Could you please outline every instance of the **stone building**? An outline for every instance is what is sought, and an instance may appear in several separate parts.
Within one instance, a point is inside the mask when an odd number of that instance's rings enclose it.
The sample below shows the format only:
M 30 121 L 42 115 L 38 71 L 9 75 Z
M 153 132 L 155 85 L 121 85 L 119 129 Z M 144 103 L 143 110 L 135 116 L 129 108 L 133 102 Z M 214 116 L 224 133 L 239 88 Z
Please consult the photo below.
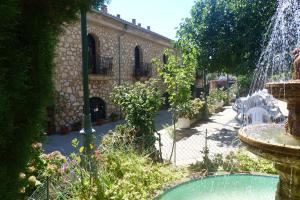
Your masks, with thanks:
M 119 108 L 111 102 L 109 97 L 114 85 L 119 85 L 127 82 L 132 83 L 146 77 L 155 76 L 156 71 L 152 66 L 150 61 L 154 58 L 160 58 L 164 61 L 163 50 L 171 47 L 171 40 L 150 30 L 150 27 L 144 28 L 134 19 L 130 22 L 121 19 L 120 15 L 114 16 L 107 13 L 107 8 L 103 7 L 100 12 L 93 10 L 87 14 L 89 57 L 89 81 L 91 112 L 92 122 L 98 123 L 107 118 L 113 113 L 119 114 Z M 82 121 L 83 105 L 82 69 L 81 62 L 81 40 L 80 23 L 79 20 L 75 23 L 64 26 L 64 32 L 60 38 L 57 49 L 55 74 L 54 79 L 56 94 L 54 109 L 49 113 L 50 121 L 54 122 L 53 126 L 58 130 L 64 126 L 70 126 Z

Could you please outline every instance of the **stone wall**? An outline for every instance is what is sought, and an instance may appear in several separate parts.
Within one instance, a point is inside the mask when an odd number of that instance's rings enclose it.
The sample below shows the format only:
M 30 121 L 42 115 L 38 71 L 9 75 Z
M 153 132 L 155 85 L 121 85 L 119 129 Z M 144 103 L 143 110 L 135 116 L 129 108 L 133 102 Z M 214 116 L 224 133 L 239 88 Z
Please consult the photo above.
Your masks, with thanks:
M 170 48 L 170 40 L 147 30 L 143 29 L 123 20 L 119 20 L 105 13 L 92 12 L 88 14 L 88 33 L 91 34 L 96 41 L 96 52 L 97 56 L 112 57 L 113 61 L 112 75 L 98 75 L 90 74 L 89 79 L 90 97 L 98 97 L 105 101 L 106 105 L 106 116 L 109 117 L 111 113 L 119 113 L 118 107 L 112 104 L 109 98 L 111 92 L 114 86 L 120 83 L 122 84 L 126 82 L 133 83 L 137 79 L 133 76 L 134 70 L 134 50 L 136 46 L 139 46 L 142 52 L 142 58 L 144 62 L 150 63 L 153 58 L 158 58 L 162 59 L 162 55 L 165 48 Z M 83 112 L 83 95 L 81 61 L 81 41 L 80 22 L 64 26 L 64 32 L 61 36 L 57 48 L 57 55 L 55 61 L 56 64 L 54 81 L 56 93 L 56 100 L 54 112 L 55 114 L 54 118 L 56 130 L 65 125 L 71 126 L 74 123 L 82 120 Z M 153 69 L 153 75 L 155 76 L 155 69 Z

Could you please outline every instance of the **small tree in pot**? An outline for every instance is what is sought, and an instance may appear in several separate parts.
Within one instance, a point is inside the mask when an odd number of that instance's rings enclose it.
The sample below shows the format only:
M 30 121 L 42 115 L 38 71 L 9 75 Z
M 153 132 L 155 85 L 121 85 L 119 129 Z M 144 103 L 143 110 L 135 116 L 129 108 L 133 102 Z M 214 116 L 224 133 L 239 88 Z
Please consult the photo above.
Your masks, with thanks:
M 165 50 L 164 55 L 168 58 L 166 63 L 162 63 L 160 59 L 156 59 L 152 62 L 158 67 L 158 72 L 166 86 L 166 91 L 169 95 L 169 100 L 170 106 L 169 110 L 172 114 L 173 128 L 173 134 L 174 138 L 173 143 L 173 148 L 174 150 L 175 142 L 175 124 L 180 116 L 180 113 L 184 110 L 185 106 L 192 97 L 191 94 L 191 85 L 194 83 L 196 70 L 195 69 L 196 63 L 195 56 L 196 52 L 191 48 L 188 52 L 184 51 L 180 57 L 176 56 L 175 52 L 169 49 Z M 170 160 L 173 153 L 172 149 L 172 155 L 171 153 Z

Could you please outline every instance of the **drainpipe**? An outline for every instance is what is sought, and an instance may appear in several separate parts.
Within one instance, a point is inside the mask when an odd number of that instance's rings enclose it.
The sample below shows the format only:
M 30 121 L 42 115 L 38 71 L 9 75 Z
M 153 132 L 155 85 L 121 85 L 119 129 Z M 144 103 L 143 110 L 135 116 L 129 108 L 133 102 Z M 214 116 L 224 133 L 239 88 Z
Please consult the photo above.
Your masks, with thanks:
M 122 84 L 121 83 L 121 36 L 124 34 L 122 34 L 118 36 L 118 85 Z
M 123 30 L 119 36 L 118 37 L 118 85 L 121 85 L 121 38 L 125 33 L 128 28 L 128 26 L 126 23 L 123 28 Z M 119 105 L 119 113 L 121 117 L 121 108 Z

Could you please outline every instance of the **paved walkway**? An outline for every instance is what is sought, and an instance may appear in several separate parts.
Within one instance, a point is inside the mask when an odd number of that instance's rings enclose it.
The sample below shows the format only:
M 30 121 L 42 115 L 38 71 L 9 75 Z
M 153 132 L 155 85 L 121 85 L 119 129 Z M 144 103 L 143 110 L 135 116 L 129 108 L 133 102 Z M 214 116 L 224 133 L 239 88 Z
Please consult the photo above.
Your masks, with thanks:
M 53 135 L 46 136 L 43 146 L 45 153 L 47 153 L 58 150 L 59 151 L 66 155 L 68 155 L 73 152 L 77 151 L 73 146 L 72 148 L 71 141 L 75 138 L 76 138 L 80 141 L 79 146 L 83 145 L 82 144 L 82 135 L 77 131 L 75 132 L 71 132 L 66 135 L 55 134 Z M 171 115 L 168 111 L 164 110 L 161 110 L 157 115 L 155 119 L 155 123 L 157 131 L 158 130 L 160 130 L 167 126 L 171 125 Z M 121 120 L 119 121 L 110 123 L 99 126 L 94 126 L 93 128 L 95 129 L 96 133 L 97 144 L 99 144 L 103 136 L 109 131 L 114 129 L 116 125 L 118 125 L 124 123 L 124 122 L 125 121 Z
M 183 165 L 193 163 L 198 160 L 201 160 L 203 156 L 202 151 L 205 145 L 205 132 L 207 129 L 207 141 L 211 156 L 212 155 L 218 153 L 225 155 L 232 151 L 237 150 L 241 144 L 237 136 L 237 132 L 240 127 L 238 123 L 234 118 L 236 114 L 232 109 L 231 106 L 226 106 L 225 110 L 212 116 L 208 122 L 204 123 L 196 122 L 191 129 L 187 129 L 177 130 L 176 155 L 176 165 Z M 82 144 L 82 135 L 77 132 L 72 132 L 66 135 L 53 135 L 47 136 L 43 146 L 46 153 L 58 150 L 67 155 L 78 150 L 72 147 L 71 142 L 73 138 L 77 138 L 80 142 L 80 147 Z M 161 133 L 163 146 L 162 148 L 163 158 L 167 160 L 170 156 L 172 147 L 172 140 L 170 128 L 171 122 L 171 114 L 165 110 L 159 112 L 155 119 L 156 129 Z M 97 142 L 98 145 L 101 139 L 109 130 L 113 130 L 116 125 L 124 123 L 124 121 L 119 121 L 110 123 L 100 126 L 95 126 Z M 172 160 L 174 160 L 173 156 Z
M 224 107 L 224 111 L 218 113 L 211 117 L 209 122 L 204 123 L 196 122 L 191 129 L 185 129 L 177 130 L 176 136 L 177 140 L 176 145 L 176 165 L 181 165 L 190 164 L 202 159 L 203 156 L 202 151 L 205 145 L 205 132 L 207 129 L 207 143 L 209 150 L 210 156 L 219 153 L 225 155 L 232 151 L 236 151 L 242 145 L 238 138 L 237 132 L 240 127 L 238 122 L 234 118 L 236 114 L 232 109 L 230 105 L 226 107 Z M 170 156 L 172 149 L 172 140 L 170 128 L 159 131 L 162 136 L 162 143 L 163 145 L 162 150 L 163 158 L 168 160 Z M 174 157 L 173 155 L 172 161 L 174 161 Z

